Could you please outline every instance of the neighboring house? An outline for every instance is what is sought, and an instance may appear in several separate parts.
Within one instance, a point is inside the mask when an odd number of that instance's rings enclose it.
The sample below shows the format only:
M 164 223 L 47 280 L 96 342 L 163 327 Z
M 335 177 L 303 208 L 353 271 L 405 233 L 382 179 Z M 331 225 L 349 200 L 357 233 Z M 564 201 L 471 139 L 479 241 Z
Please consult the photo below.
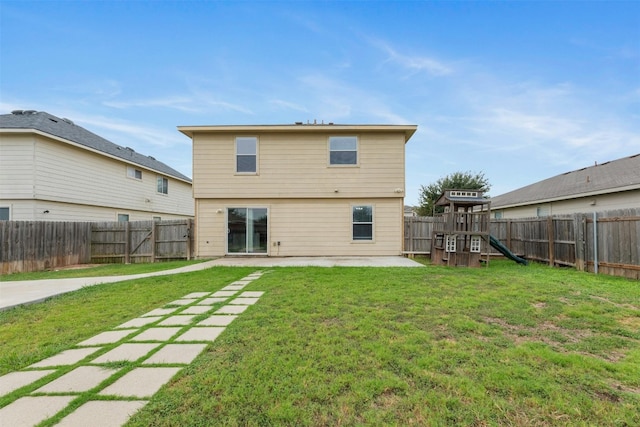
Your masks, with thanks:
M 404 206 L 404 217 L 417 217 L 416 208 L 412 206 Z
M 582 213 L 640 207 L 640 153 L 632 156 L 565 173 L 495 197 L 491 198 L 492 218 L 519 218 Z
M 233 255 L 307 256 L 401 255 L 403 243 L 403 207 L 405 180 L 405 144 L 416 131 L 417 126 L 387 125 L 298 125 L 212 126 L 182 126 L 178 129 L 193 140 L 194 195 L 196 207 L 196 253 L 198 257 Z
M 173 219 L 193 217 L 194 209 L 190 179 L 154 158 L 137 153 L 130 148 L 117 145 L 71 122 L 44 112 L 16 110 L 10 114 L 0 115 L 0 220 L 95 221 Z

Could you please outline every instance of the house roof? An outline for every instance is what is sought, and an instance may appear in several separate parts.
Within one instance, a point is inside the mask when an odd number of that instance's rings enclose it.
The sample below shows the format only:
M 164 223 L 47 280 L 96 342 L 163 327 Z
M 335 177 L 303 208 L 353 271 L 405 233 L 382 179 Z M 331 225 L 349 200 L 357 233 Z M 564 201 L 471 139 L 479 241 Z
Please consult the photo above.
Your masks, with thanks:
M 492 198 L 492 209 L 556 201 L 631 190 L 640 189 L 640 153 L 631 156 L 565 173 Z
M 416 125 L 345 124 L 324 123 L 304 124 L 300 122 L 293 124 L 269 125 L 215 125 L 193 126 L 179 126 L 178 130 L 184 134 L 192 138 L 194 133 L 199 132 L 232 133 L 244 132 L 265 133 L 295 133 L 299 132 L 312 133 L 358 133 L 401 132 L 405 134 L 405 143 L 411 138 L 417 129 Z
M 138 165 L 143 167 L 186 182 L 191 182 L 191 179 L 165 164 L 152 157 L 141 154 L 128 147 L 122 147 L 103 138 L 75 124 L 71 120 L 54 116 L 45 112 L 39 112 L 32 110 L 16 110 L 10 114 L 0 115 L 0 127 L 1 131 L 12 130 L 18 131 L 31 130 L 46 134 L 66 140 L 84 147 L 122 160 L 127 163 Z
M 434 203 L 437 206 L 445 206 L 453 202 L 458 205 L 474 206 L 481 204 L 486 204 L 490 201 L 482 196 L 484 191 L 480 190 L 466 189 L 445 189 Z

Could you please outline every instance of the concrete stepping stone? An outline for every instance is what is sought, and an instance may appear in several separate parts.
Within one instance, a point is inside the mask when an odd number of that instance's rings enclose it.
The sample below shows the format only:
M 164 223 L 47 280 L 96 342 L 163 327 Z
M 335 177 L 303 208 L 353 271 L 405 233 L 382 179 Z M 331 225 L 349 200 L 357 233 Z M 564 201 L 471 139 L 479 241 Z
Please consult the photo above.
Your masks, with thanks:
M 259 298 L 246 298 L 241 297 L 233 299 L 229 303 L 229 304 L 234 305 L 252 305 L 258 302 Z
M 170 314 L 178 310 L 178 306 L 173 308 L 161 308 L 155 309 L 141 316 L 141 317 L 158 316 L 164 316 L 168 314 Z
M 191 293 L 182 297 L 182 299 L 196 299 L 201 298 L 210 294 L 210 292 L 195 292 Z
M 99 394 L 104 396 L 109 395 L 145 398 L 150 397 L 154 394 L 178 372 L 182 369 L 178 367 L 146 367 L 142 368 L 137 368 L 128 373 L 109 386 L 102 390 Z
M 51 417 L 66 407 L 77 396 L 25 396 L 0 409 L 0 422 L 2 426 L 7 426 L 18 427 L 27 426 L 31 427 Z
M 237 291 L 242 289 L 247 285 L 229 285 L 227 286 L 222 288 L 221 290 L 224 291 Z
M 117 369 L 110 369 L 94 366 L 81 366 L 36 390 L 37 393 L 78 393 L 87 391 L 97 386 L 103 381 L 118 371 Z
M 232 282 L 230 285 L 240 285 L 245 286 L 249 284 L 254 280 L 245 278 L 240 280 Z
M 239 316 L 233 315 L 213 315 L 208 318 L 198 323 L 197 326 L 227 326 L 234 320 Z
M 83 427 L 87 426 L 96 427 L 119 427 L 125 424 L 129 418 L 146 405 L 147 401 L 115 401 L 90 401 L 81 406 L 72 413 L 61 420 L 55 427 Z
M 211 310 L 211 306 L 203 305 L 196 305 L 188 307 L 179 313 L 182 315 L 183 314 L 202 314 L 207 312 Z
M 135 361 L 146 355 L 152 350 L 161 345 L 160 343 L 126 343 L 119 346 L 91 361 L 92 364 L 97 364 L 121 361 Z
M 177 327 L 158 327 L 156 328 L 150 328 L 144 331 L 138 335 L 130 339 L 130 341 L 167 341 L 183 328 Z
M 160 326 L 182 326 L 190 324 L 197 315 L 175 315 L 168 318 L 157 324 Z
M 212 342 L 224 331 L 225 327 L 193 327 L 185 332 L 185 333 L 176 338 L 175 342 L 176 341 L 184 342 L 185 341 L 201 341 Z
M 106 344 L 110 344 L 115 343 L 119 341 L 123 338 L 136 332 L 132 330 L 118 330 L 116 331 L 109 331 L 101 333 L 78 344 L 78 346 L 92 346 Z
M 248 307 L 247 305 L 226 305 L 217 310 L 214 314 L 239 314 L 245 311 Z
M 222 302 L 226 301 L 228 298 L 224 297 L 216 297 L 212 298 L 206 298 L 201 301 L 196 303 L 196 305 L 213 305 Z
M 103 347 L 86 347 L 84 348 L 66 350 L 58 354 L 31 365 L 28 367 L 33 368 L 57 366 L 72 365 L 77 363 L 102 348 Z
M 0 396 L 6 395 L 18 389 L 34 382 L 56 371 L 54 370 L 37 370 L 33 371 L 24 371 L 12 372 L 0 377 Z
M 147 325 L 156 321 L 163 317 L 155 317 L 149 316 L 147 317 L 142 317 L 133 319 L 118 326 L 113 329 L 135 328 L 138 328 Z
M 239 297 L 252 298 L 258 298 L 264 295 L 264 292 L 260 291 L 245 291 L 240 294 Z
M 178 299 L 164 305 L 169 306 L 182 306 L 191 304 L 195 301 L 192 299 Z
M 212 294 L 212 297 L 230 297 L 236 294 L 238 292 L 236 291 L 217 291 Z
M 208 344 L 168 344 L 155 353 L 148 359 L 143 362 L 143 364 L 189 364 L 206 348 Z

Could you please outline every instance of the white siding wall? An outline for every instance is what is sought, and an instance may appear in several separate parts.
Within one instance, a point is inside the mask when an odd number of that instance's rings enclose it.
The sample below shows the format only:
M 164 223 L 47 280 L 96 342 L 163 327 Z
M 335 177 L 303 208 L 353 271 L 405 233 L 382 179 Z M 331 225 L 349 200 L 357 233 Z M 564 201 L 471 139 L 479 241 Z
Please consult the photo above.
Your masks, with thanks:
M 269 256 L 340 256 L 369 255 L 374 256 L 402 255 L 403 199 L 398 198 L 354 199 L 197 199 L 196 249 L 197 256 L 203 258 L 225 255 L 227 234 L 226 219 L 226 209 L 232 207 L 265 207 L 269 209 Z M 353 242 L 352 237 L 351 207 L 355 205 L 374 205 L 374 242 Z M 273 244 L 279 241 L 281 246 Z
M 495 217 L 495 212 L 502 212 L 502 218 L 523 218 L 536 217 L 538 208 L 543 208 L 551 215 L 566 215 L 576 213 L 588 213 L 630 208 L 636 208 L 640 207 L 640 190 L 633 190 L 623 192 L 580 198 L 546 203 L 536 204 L 505 209 L 493 209 L 494 212 L 492 216 Z
M 138 212 L 129 219 L 151 219 L 154 215 L 166 219 L 191 217 L 195 214 L 191 184 L 167 176 L 169 182 L 168 195 L 157 193 L 157 173 L 149 170 L 60 142 L 39 136 L 2 135 L 2 152 L 0 198 L 0 205 L 5 206 L 9 200 L 34 200 L 39 202 L 37 208 L 32 202 L 25 205 L 13 203 L 14 207 L 11 216 L 13 220 L 97 220 L 115 220 L 117 215 L 113 212 Z M 46 208 L 52 202 L 61 202 L 56 208 L 57 215 L 39 216 Z M 142 180 L 127 177 L 127 165 L 142 171 Z
M 29 135 L 17 135 L 12 137 L 1 136 L 0 141 L 0 200 L 4 199 L 23 198 L 32 198 L 34 189 L 34 173 L 33 169 L 34 161 L 34 150 L 35 142 L 33 136 Z

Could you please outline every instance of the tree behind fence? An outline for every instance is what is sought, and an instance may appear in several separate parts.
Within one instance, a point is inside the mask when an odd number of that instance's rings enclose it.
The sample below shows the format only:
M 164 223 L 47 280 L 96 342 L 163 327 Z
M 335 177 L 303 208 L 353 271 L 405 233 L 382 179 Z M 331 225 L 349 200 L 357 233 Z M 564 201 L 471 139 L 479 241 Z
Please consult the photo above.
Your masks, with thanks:
M 580 271 L 596 272 L 596 264 L 599 273 L 640 279 L 640 209 L 627 209 L 597 213 L 595 232 L 593 214 L 576 214 L 568 216 L 516 219 L 493 219 L 490 226 L 491 234 L 507 246 L 513 252 L 528 259 L 555 265 L 576 267 Z M 430 253 L 433 224 L 439 218 L 425 217 L 405 218 L 405 253 Z
M 23 272 L 48 270 L 76 264 L 99 263 L 131 263 L 186 259 L 192 259 L 192 236 L 193 220 L 171 220 L 165 221 L 109 222 L 52 222 L 30 221 L 0 221 L 1 250 L 0 255 L 0 271 L 4 274 Z

